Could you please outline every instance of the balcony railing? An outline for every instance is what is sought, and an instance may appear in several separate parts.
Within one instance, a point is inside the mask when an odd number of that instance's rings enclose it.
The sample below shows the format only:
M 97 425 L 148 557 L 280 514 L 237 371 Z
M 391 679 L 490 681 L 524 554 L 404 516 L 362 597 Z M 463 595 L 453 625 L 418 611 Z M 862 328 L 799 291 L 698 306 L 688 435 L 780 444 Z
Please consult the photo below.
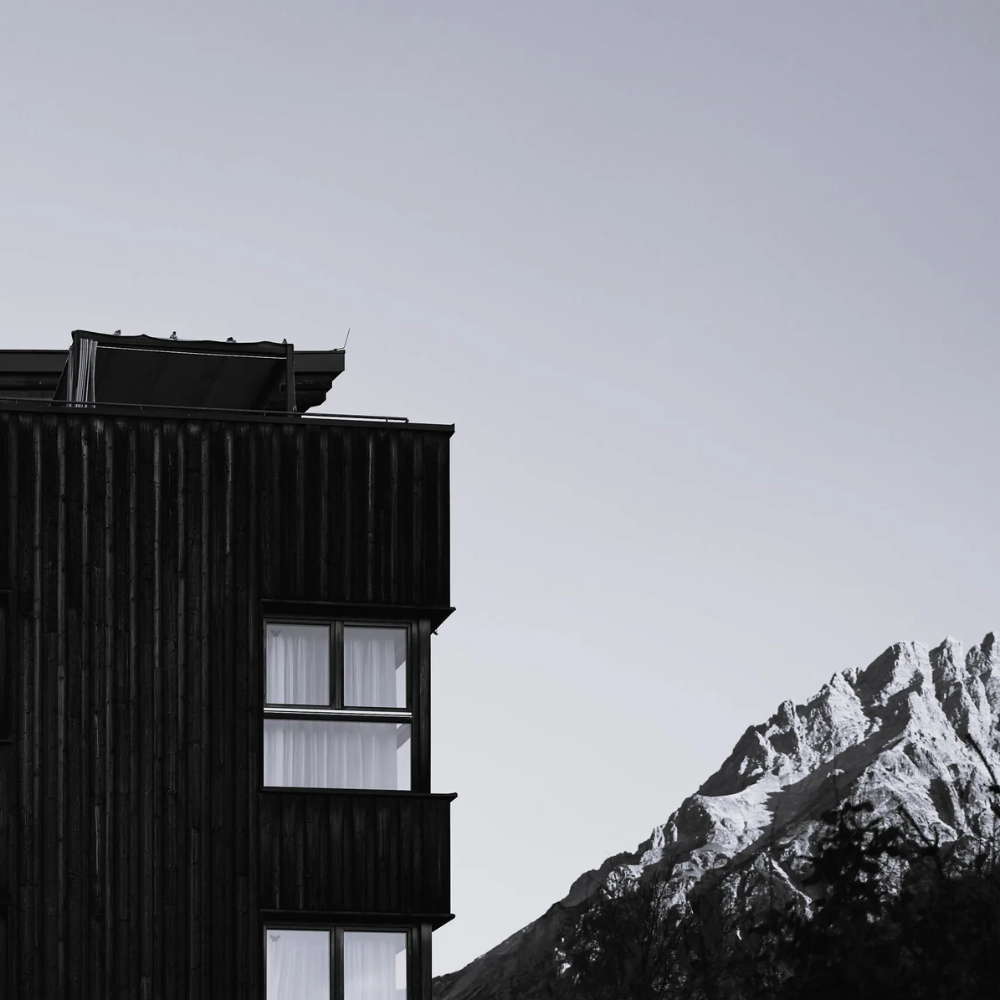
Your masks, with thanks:
M 450 804 L 455 794 L 291 789 L 259 792 L 259 909 L 284 913 L 404 916 L 418 916 L 438 925 L 450 917 Z

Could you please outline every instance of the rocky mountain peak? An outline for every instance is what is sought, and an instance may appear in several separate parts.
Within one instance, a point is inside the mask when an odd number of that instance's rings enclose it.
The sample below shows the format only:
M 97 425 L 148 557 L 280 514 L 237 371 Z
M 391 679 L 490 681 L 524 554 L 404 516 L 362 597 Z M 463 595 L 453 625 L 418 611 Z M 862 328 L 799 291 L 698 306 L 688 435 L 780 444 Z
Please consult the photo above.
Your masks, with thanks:
M 804 705 L 785 700 L 767 722 L 747 728 L 722 766 L 634 851 L 617 855 L 576 881 L 567 896 L 539 919 L 464 969 L 437 981 L 435 994 L 443 1000 L 484 1000 L 499 995 L 488 985 L 551 957 L 557 936 L 595 887 L 617 869 L 626 868 L 637 874 L 669 864 L 675 898 L 681 899 L 709 873 L 771 864 L 790 885 L 795 885 L 797 859 L 807 853 L 824 811 L 843 799 L 872 800 L 878 813 L 902 817 L 914 834 L 960 845 L 990 835 L 993 820 L 987 790 L 1000 770 L 1000 653 L 993 632 L 963 655 L 962 644 L 950 636 L 933 649 L 920 642 L 897 642 L 863 669 L 852 668 L 836 674 Z

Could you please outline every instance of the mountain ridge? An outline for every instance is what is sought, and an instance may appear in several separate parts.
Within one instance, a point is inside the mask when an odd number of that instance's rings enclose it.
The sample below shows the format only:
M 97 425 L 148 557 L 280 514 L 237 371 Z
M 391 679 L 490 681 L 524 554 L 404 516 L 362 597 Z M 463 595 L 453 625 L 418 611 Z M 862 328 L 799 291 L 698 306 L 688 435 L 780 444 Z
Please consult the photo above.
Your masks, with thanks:
M 845 799 L 872 801 L 877 815 L 899 815 L 915 839 L 939 840 L 958 849 L 991 835 L 993 819 L 986 796 L 1000 766 L 1000 652 L 994 632 L 963 655 L 961 642 L 949 636 L 935 647 L 915 642 L 895 642 L 866 667 L 839 671 L 802 705 L 786 699 L 765 723 L 747 727 L 722 765 L 632 852 L 621 852 L 575 880 L 566 896 L 529 924 L 462 969 L 434 980 L 437 1000 L 490 1000 L 504 996 L 504 985 L 551 967 L 559 935 L 567 932 L 592 893 L 618 869 L 640 876 L 669 865 L 672 897 L 683 902 L 694 887 L 766 861 L 793 892 L 809 897 L 798 878 L 800 864 L 820 826 L 820 813 Z

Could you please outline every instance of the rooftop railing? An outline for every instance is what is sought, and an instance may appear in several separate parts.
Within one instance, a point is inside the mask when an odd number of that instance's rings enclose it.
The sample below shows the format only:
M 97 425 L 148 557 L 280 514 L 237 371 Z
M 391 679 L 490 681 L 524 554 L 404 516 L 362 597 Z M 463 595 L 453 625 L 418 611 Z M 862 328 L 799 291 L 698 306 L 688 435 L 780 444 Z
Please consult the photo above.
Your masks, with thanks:
M 391 423 L 410 423 L 409 418 L 396 416 L 315 412 L 291 412 L 283 410 L 220 408 L 184 406 L 173 406 L 161 404 L 141 404 L 110 402 L 82 402 L 31 397 L 16 397 L 0 396 L 0 407 L 9 404 L 15 407 L 28 409 L 47 408 L 59 410 L 107 411 L 111 412 L 124 411 L 137 413 L 191 415 L 197 414 L 237 416 L 241 415 L 269 419 L 377 421 Z

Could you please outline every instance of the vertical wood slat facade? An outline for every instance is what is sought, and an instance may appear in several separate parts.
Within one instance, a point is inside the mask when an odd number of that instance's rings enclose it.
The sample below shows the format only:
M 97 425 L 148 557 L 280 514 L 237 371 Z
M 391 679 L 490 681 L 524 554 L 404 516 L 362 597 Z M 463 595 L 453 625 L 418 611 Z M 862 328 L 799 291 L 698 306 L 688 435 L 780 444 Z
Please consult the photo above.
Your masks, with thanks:
M 262 627 L 264 602 L 301 602 L 323 613 L 412 619 L 419 637 L 416 714 L 429 707 L 429 633 L 449 610 L 449 426 L 162 415 L 22 406 L 0 409 L 0 647 L 0 698 L 0 818 L 0 976 L 6 960 L 12 997 L 262 997 L 262 913 L 317 919 L 367 912 L 385 919 L 408 914 L 439 922 L 448 912 L 448 797 L 416 793 L 276 792 L 261 790 Z M 425 723 L 415 732 L 422 781 L 429 780 L 429 730 Z

